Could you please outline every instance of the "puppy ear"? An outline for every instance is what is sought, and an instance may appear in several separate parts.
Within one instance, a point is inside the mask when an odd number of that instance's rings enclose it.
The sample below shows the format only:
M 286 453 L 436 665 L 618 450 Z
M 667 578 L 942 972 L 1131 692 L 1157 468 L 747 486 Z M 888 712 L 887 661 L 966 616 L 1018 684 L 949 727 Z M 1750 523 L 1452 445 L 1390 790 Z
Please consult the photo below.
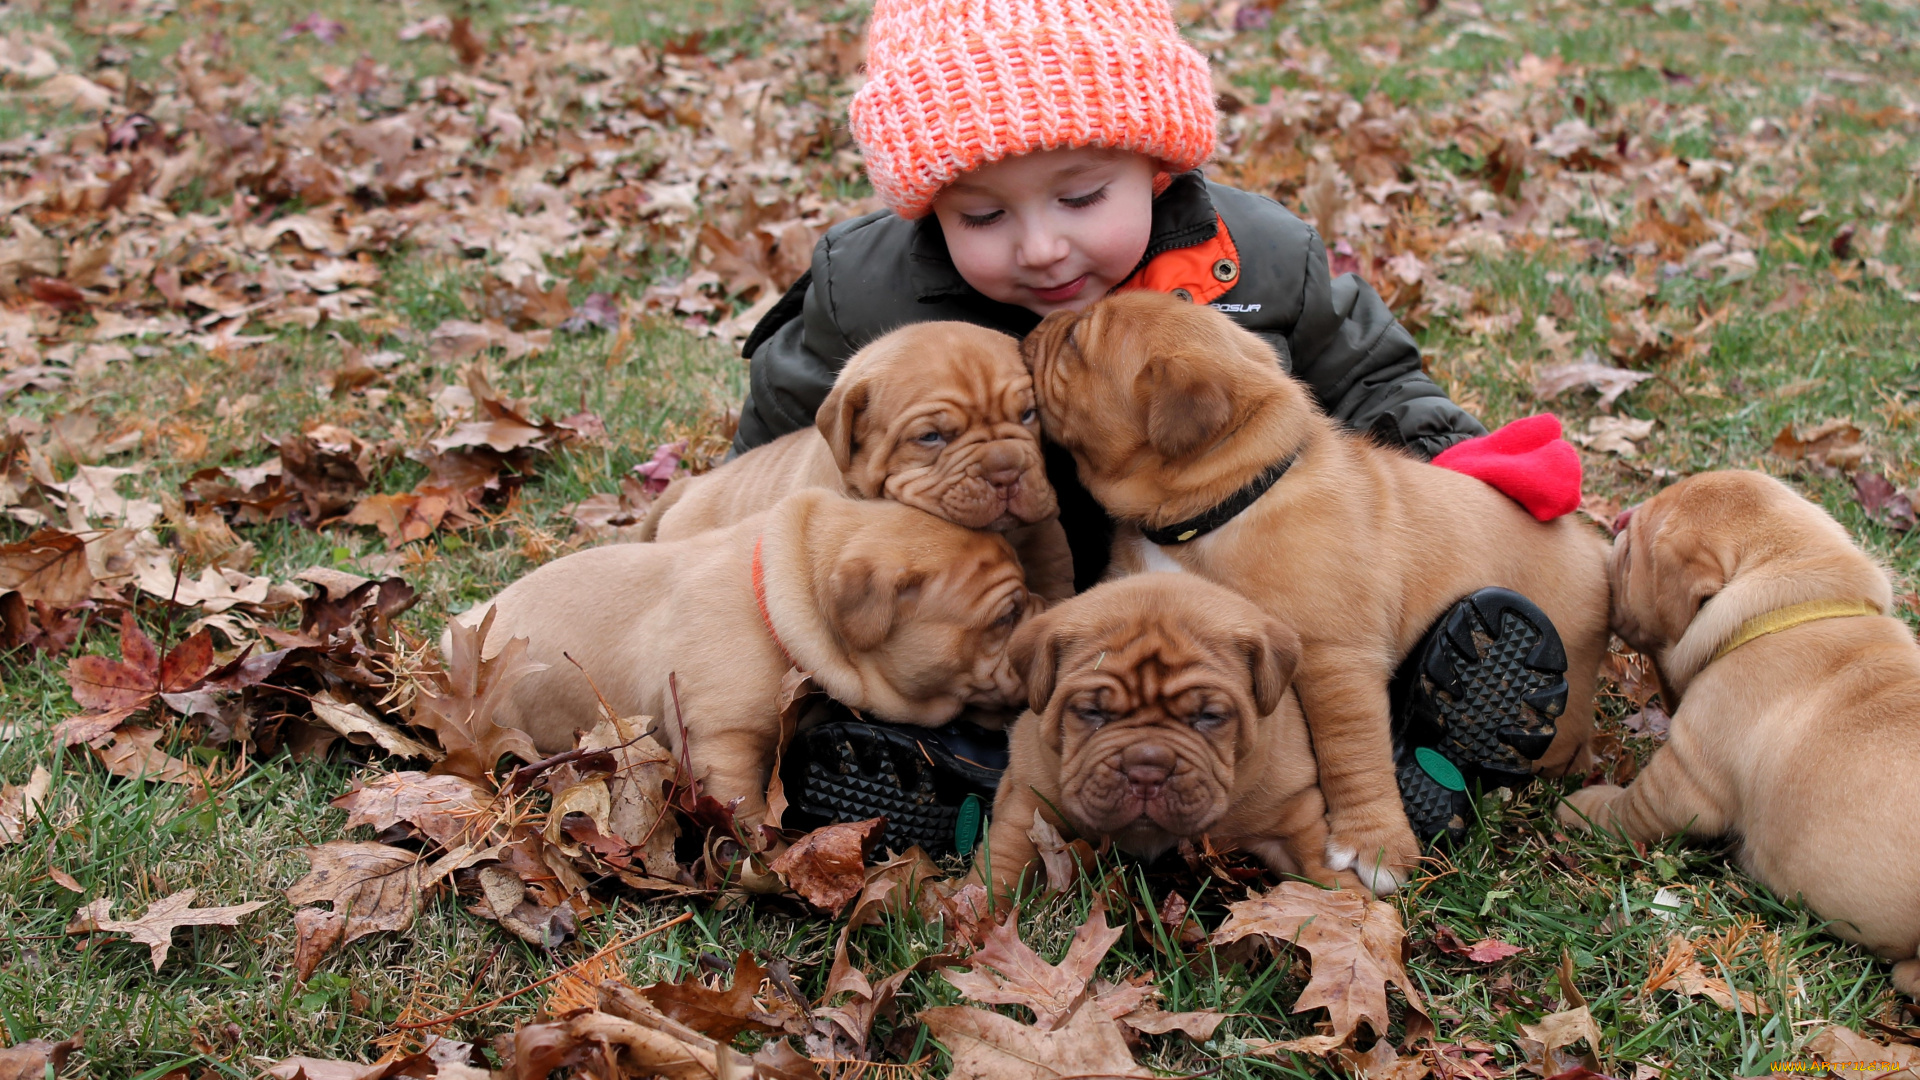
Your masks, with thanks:
M 1027 688 L 1030 708 L 1037 713 L 1044 713 L 1053 693 L 1057 672 L 1057 644 L 1053 628 L 1054 620 L 1046 611 L 1028 618 L 1017 627 L 1008 644 L 1008 657 L 1016 671 L 1020 672 Z
M 829 444 L 837 466 L 842 473 L 849 471 L 855 449 L 856 422 L 869 403 L 871 388 L 868 378 L 838 378 L 816 414 L 815 426 Z
M 1174 461 L 1202 448 L 1217 438 L 1232 420 L 1232 404 L 1226 388 L 1177 356 L 1153 360 L 1136 379 L 1136 394 L 1146 402 L 1146 433 L 1150 444 L 1165 458 Z
M 897 566 L 881 566 L 867 556 L 845 557 L 834 566 L 827 584 L 826 607 L 832 627 L 852 652 L 873 651 L 884 643 L 892 626 L 900 593 L 906 583 L 907 569 Z
M 1247 649 L 1254 700 L 1261 717 L 1272 714 L 1278 707 L 1298 665 L 1302 646 L 1297 634 L 1289 625 L 1271 618 L 1264 620 L 1260 631 L 1242 642 Z

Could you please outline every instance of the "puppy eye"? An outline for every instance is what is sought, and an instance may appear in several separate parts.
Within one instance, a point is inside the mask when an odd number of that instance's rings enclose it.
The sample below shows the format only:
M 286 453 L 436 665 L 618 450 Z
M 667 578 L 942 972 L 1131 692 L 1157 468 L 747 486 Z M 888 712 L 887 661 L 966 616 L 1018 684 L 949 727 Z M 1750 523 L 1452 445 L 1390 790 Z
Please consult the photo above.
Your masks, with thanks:
M 1029 425 L 1035 423 L 1038 418 L 1037 408 L 1030 407 L 1021 415 L 1020 422 L 1023 425 Z
M 1214 709 L 1205 709 L 1188 717 L 1188 723 L 1195 729 L 1204 730 L 1216 728 L 1225 724 L 1229 718 L 1224 712 Z
M 1082 706 L 1074 710 L 1080 719 L 1091 727 L 1098 728 L 1105 725 L 1110 719 L 1109 715 L 1102 710 L 1091 706 Z
M 917 437 L 914 441 L 921 445 L 931 447 L 943 444 L 947 441 L 945 436 L 937 431 L 929 431 Z
M 1017 623 L 1025 605 L 1023 597 L 1016 595 L 1006 612 L 993 624 L 995 628 L 1010 628 Z

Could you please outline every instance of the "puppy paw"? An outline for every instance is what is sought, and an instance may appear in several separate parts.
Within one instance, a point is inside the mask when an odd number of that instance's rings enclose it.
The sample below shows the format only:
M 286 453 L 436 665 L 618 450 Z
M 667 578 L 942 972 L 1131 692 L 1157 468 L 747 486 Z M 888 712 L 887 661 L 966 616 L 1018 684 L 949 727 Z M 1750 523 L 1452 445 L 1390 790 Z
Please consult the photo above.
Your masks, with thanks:
M 1358 848 L 1335 837 L 1329 837 L 1326 850 L 1328 867 L 1339 875 L 1349 871 L 1376 898 L 1393 894 L 1411 878 L 1412 859 L 1408 858 L 1403 862 L 1396 861 L 1386 847 L 1379 846 L 1369 849 L 1369 857 L 1363 859 Z
M 1920 1000 L 1920 959 L 1909 959 L 1893 964 L 1892 977 L 1896 989 L 1916 1000 Z
M 1582 830 L 1590 830 L 1595 826 L 1604 827 L 1607 823 L 1606 807 L 1625 792 L 1624 788 L 1612 785 L 1596 785 L 1572 793 L 1564 797 L 1555 812 L 1555 818 L 1561 825 Z

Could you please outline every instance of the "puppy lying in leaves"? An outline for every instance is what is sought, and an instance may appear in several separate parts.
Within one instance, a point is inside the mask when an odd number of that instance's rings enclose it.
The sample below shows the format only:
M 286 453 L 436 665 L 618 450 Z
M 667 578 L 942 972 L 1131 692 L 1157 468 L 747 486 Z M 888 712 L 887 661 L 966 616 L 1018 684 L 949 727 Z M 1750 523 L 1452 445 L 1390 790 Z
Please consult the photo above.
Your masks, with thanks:
M 853 500 L 826 490 L 808 488 L 729 528 L 679 542 L 611 545 L 580 551 L 542 566 L 459 618 L 470 626 L 495 612 L 487 646 L 492 655 L 514 638 L 529 639 L 528 656 L 548 666 L 517 681 L 494 717 L 498 724 L 527 731 L 543 754 L 569 750 L 600 713 L 596 690 L 619 716 L 649 715 L 705 792 L 722 803 L 737 802 L 736 820 L 750 827 L 766 819 L 766 790 L 781 736 L 783 689 L 790 668 L 805 671 L 836 700 L 886 721 L 937 728 L 969 705 L 1002 708 L 1017 700 L 1021 684 L 1007 657 L 1009 638 L 1038 603 L 1029 593 L 1012 550 L 1001 535 L 965 529 L 910 507 L 883 500 Z

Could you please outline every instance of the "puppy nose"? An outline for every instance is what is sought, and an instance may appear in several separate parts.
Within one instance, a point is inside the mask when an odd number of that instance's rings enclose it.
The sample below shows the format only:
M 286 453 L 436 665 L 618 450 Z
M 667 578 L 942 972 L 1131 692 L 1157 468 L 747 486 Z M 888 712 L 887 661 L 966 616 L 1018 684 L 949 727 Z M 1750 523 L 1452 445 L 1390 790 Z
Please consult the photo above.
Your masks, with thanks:
M 1010 447 L 994 446 L 988 448 L 982 457 L 982 477 L 994 486 L 1003 488 L 1012 486 L 1020 480 L 1024 472 L 1018 451 Z
M 1635 507 L 1628 507 L 1617 515 L 1611 525 L 1611 534 L 1617 536 L 1627 529 Z
M 1171 773 L 1175 762 L 1174 754 L 1166 747 L 1153 743 L 1143 742 L 1127 747 L 1122 756 L 1122 770 L 1134 795 L 1141 798 L 1150 798 L 1157 794 Z

